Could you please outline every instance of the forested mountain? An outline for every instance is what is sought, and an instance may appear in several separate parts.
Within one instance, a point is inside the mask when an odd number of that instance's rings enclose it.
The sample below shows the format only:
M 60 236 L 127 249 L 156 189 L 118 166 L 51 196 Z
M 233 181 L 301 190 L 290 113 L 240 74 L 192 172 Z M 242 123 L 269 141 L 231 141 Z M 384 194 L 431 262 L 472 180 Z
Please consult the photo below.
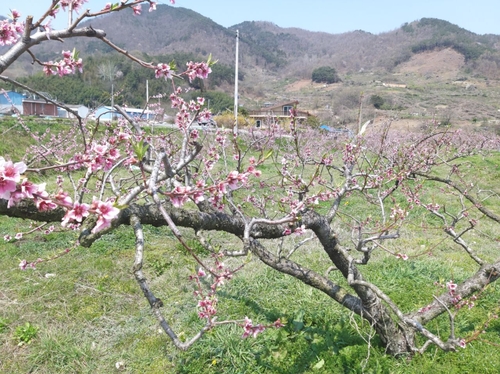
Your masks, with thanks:
M 208 89 L 221 88 L 230 93 L 229 86 L 234 81 L 233 72 L 235 41 L 235 31 L 240 30 L 240 79 L 246 77 L 258 80 L 259 85 L 277 79 L 310 79 L 313 70 L 321 66 L 332 66 L 343 76 L 358 72 L 391 73 L 414 56 L 426 51 L 448 48 L 459 52 L 464 58 L 463 70 L 487 78 L 498 78 L 500 74 L 500 35 L 478 35 L 443 20 L 427 18 L 403 24 L 400 28 L 376 35 L 359 30 L 340 34 L 313 32 L 296 28 L 282 28 L 272 23 L 250 21 L 226 28 L 195 12 L 184 8 L 158 4 L 157 11 L 134 16 L 132 11 L 115 13 L 86 22 L 94 28 L 106 30 L 108 38 L 126 50 L 140 55 L 144 60 L 154 62 L 168 62 L 174 59 L 181 68 L 186 61 L 207 58 L 210 53 L 219 62 L 210 80 L 202 87 L 195 82 L 195 88 Z M 86 89 L 86 97 L 69 96 L 65 87 L 56 88 L 61 83 L 50 83 L 42 78 L 23 78 L 37 83 L 39 89 L 47 89 L 68 102 L 84 102 L 89 105 L 102 101 L 106 96 L 112 83 L 129 96 L 126 101 L 137 106 L 143 99 L 138 92 L 145 92 L 145 81 L 149 78 L 153 93 L 162 92 L 161 82 L 155 82 L 151 72 L 145 72 L 117 55 L 110 47 L 100 41 L 88 38 L 71 41 L 71 46 L 53 40 L 33 49 L 39 60 L 45 61 L 57 59 L 62 49 L 75 46 L 85 61 L 85 73 L 71 79 Z M 12 77 L 39 75 L 40 69 L 26 57 L 8 72 Z M 119 76 L 105 76 L 106 65 Z
M 358 71 L 362 69 L 391 71 L 401 63 L 407 61 L 415 54 L 437 48 L 451 48 L 464 55 L 469 68 L 477 69 L 485 62 L 492 61 L 500 68 L 500 35 L 478 35 L 443 20 L 428 18 L 424 18 L 420 20 L 404 24 L 398 29 L 376 35 L 359 30 L 341 34 L 331 34 L 319 32 L 312 32 L 296 28 L 283 29 L 269 22 L 247 22 L 231 27 L 231 29 L 239 29 L 243 39 L 249 44 L 256 63 L 262 60 L 272 61 L 267 55 L 273 53 L 274 63 L 285 69 L 279 69 L 289 73 L 310 76 L 310 72 L 318 66 L 327 65 L 335 66 L 340 72 Z
M 86 22 L 96 29 L 105 29 L 110 40 L 126 50 L 143 52 L 151 56 L 184 52 L 204 57 L 211 53 L 215 59 L 232 66 L 234 59 L 235 30 L 239 30 L 241 39 L 240 48 L 242 66 L 248 68 L 259 67 L 281 76 L 301 74 L 308 74 L 319 65 L 331 65 L 341 72 L 356 71 L 360 69 L 383 69 L 389 71 L 415 54 L 425 50 L 436 48 L 451 47 L 464 55 L 470 67 L 476 68 L 484 61 L 492 61 L 500 65 L 500 35 L 478 35 L 443 20 L 427 18 L 404 24 L 398 29 L 376 35 L 361 30 L 339 34 L 312 32 L 296 28 L 282 28 L 272 23 L 251 21 L 226 28 L 189 9 L 158 4 L 157 11 L 136 16 L 131 12 L 118 12 Z M 109 52 L 110 48 L 97 40 L 81 39 L 74 43 L 83 56 Z M 61 49 L 61 43 L 54 41 L 38 47 L 35 51 L 41 60 L 55 58 Z

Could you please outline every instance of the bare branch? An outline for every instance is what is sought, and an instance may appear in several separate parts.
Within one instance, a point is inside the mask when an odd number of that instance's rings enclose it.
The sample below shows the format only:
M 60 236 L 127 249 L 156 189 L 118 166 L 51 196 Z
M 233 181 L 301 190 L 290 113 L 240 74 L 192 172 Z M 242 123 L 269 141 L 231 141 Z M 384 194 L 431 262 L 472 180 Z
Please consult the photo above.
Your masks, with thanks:
M 131 222 L 136 238 L 136 250 L 133 271 L 135 278 L 149 303 L 153 312 L 160 324 L 162 328 L 172 341 L 176 347 L 182 350 L 186 350 L 202 337 L 204 333 L 210 330 L 213 326 L 212 324 L 208 323 L 196 334 L 189 340 L 185 342 L 182 342 L 165 319 L 160 309 L 164 304 L 162 300 L 156 297 L 150 289 L 146 278 L 142 270 L 143 264 L 144 240 L 141 222 L 137 216 L 133 215 L 131 218 Z

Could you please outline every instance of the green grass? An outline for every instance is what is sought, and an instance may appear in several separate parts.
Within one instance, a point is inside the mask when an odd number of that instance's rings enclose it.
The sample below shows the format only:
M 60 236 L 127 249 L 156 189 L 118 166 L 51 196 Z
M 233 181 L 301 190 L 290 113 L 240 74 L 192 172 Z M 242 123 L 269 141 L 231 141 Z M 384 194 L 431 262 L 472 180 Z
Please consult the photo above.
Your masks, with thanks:
M 379 340 L 366 322 L 347 312 L 321 292 L 268 268 L 253 257 L 236 277 L 219 291 L 219 319 L 242 320 L 246 315 L 257 323 L 270 324 L 280 317 L 287 325 L 281 329 L 269 329 L 256 338 L 241 339 L 243 329 L 234 325 L 221 326 L 209 332 L 187 352 L 177 351 L 164 333 L 159 333 L 159 327 L 133 276 L 134 246 L 135 238 L 130 228 L 124 227 L 104 236 L 89 248 L 77 248 L 56 260 L 39 264 L 35 270 L 19 271 L 19 260 L 53 257 L 70 247 L 78 235 L 72 232 L 48 234 L 38 233 L 18 241 L 0 243 L 0 373 L 114 373 L 116 362 L 123 362 L 123 372 L 132 373 L 467 373 L 500 373 L 500 361 L 496 358 L 500 341 L 500 322 L 494 319 L 480 340 L 470 343 L 466 349 L 453 353 L 445 353 L 433 347 L 411 359 L 395 359 L 386 355 Z M 415 255 L 431 250 L 432 255 L 418 256 L 406 262 L 380 252 L 362 269 L 367 279 L 377 284 L 406 311 L 414 310 L 432 301 L 432 295 L 442 293 L 442 288 L 434 282 L 461 281 L 477 270 L 475 264 L 450 242 L 433 239 L 431 230 L 426 228 L 417 233 L 413 230 L 435 219 L 419 209 L 399 240 L 388 244 L 391 250 Z M 188 339 L 203 325 L 196 315 L 196 300 L 193 296 L 194 285 L 187 278 L 196 270 L 196 264 L 167 228 L 145 227 L 146 246 L 144 271 L 154 291 L 164 302 L 163 313 L 181 338 Z M 493 284 L 484 291 L 475 309 L 458 311 L 456 318 L 456 336 L 466 337 L 481 326 L 500 299 L 500 285 Z M 497 189 L 500 155 L 489 158 L 474 157 L 469 160 L 485 189 Z M 317 243 L 311 242 L 292 255 L 294 259 L 323 274 L 330 262 Z M 497 229 L 481 221 L 480 230 L 473 238 L 481 256 L 489 259 L 498 257 Z M 363 205 L 363 200 L 354 193 L 341 208 L 352 215 L 369 216 L 377 207 Z M 29 222 L 0 216 L 0 236 L 29 231 Z M 426 327 L 445 338 L 449 332 L 448 315 L 442 315 Z M 191 230 L 183 230 L 184 237 L 200 257 L 210 260 Z M 239 248 L 241 244 L 221 233 L 210 233 L 211 237 L 224 248 Z M 328 276 L 345 287 L 347 282 L 335 271 Z M 226 259 L 226 263 L 234 268 L 247 259 Z M 350 239 L 350 232 L 340 232 L 343 241 Z M 287 246 L 302 238 L 287 237 Z M 275 241 L 269 247 L 278 248 Z
M 26 131 L 18 122 L 17 118 L 7 117 L 0 117 L 0 133 L 2 136 L 2 142 L 0 142 L 0 155 L 10 158 L 13 160 L 19 160 L 24 156 L 26 148 L 36 143 L 36 142 L 32 137 L 28 136 Z M 49 128 L 52 133 L 56 133 L 67 128 L 74 125 L 64 119 L 46 120 L 33 117 L 22 117 L 26 125 L 35 135 L 40 136 L 44 134 Z
M 464 350 L 453 353 L 444 353 L 434 348 L 409 360 L 392 358 L 385 355 L 379 341 L 366 323 L 346 312 L 323 294 L 293 279 L 263 266 L 254 258 L 238 276 L 219 292 L 221 318 L 240 319 L 247 316 L 256 322 L 267 324 L 281 317 L 287 326 L 278 330 L 270 329 L 256 338 L 241 339 L 242 329 L 236 326 L 222 326 L 210 332 L 187 352 L 177 351 L 164 334 L 159 333 L 157 324 L 131 273 L 134 252 L 132 235 L 125 227 L 104 237 L 91 248 L 79 248 L 55 261 L 39 264 L 36 270 L 21 271 L 16 268 L 20 258 L 51 255 L 66 247 L 73 234 L 51 234 L 52 240 L 25 240 L 1 245 L 0 256 L 0 345 L 0 371 L 12 373 L 34 372 L 39 373 L 69 372 L 88 373 L 114 373 L 116 362 L 124 362 L 125 372 L 158 373 L 410 373 L 499 372 L 500 364 L 496 358 L 496 347 L 484 342 L 475 341 Z M 195 267 L 193 261 L 175 241 L 166 228 L 146 228 L 147 245 L 145 270 L 155 290 L 165 303 L 164 313 L 181 336 L 188 337 L 202 325 L 196 315 L 192 286 L 185 280 Z M 385 279 L 382 289 L 408 310 L 431 301 L 432 292 L 441 292 L 433 283 L 441 278 L 445 281 L 452 277 L 458 281 L 471 270 L 470 266 L 460 264 L 460 274 L 456 274 L 456 265 L 453 261 L 443 262 L 434 257 L 422 257 L 405 262 L 386 255 L 367 265 L 366 278 L 376 281 Z M 484 294 L 478 306 L 470 311 L 459 312 L 456 326 L 458 336 L 465 336 L 479 326 L 498 302 L 500 290 L 495 283 Z M 326 262 L 325 255 L 313 244 L 293 255 L 298 259 L 310 262 L 312 268 L 320 269 Z M 16 332 L 27 324 L 37 327 L 37 333 L 28 344 L 19 346 Z M 495 320 L 481 338 L 500 345 L 500 324 Z M 2 233 L 23 227 L 27 222 L 1 217 Z M 427 327 L 446 336 L 449 324 L 446 316 L 442 316 Z

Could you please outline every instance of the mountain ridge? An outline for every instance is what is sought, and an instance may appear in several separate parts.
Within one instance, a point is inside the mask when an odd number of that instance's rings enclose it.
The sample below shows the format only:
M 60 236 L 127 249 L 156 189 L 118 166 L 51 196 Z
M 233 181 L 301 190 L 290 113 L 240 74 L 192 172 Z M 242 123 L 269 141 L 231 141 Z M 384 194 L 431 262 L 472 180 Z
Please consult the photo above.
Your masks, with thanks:
M 242 104 L 247 108 L 256 107 L 265 102 L 280 102 L 286 100 L 299 100 L 303 106 L 317 111 L 324 118 L 332 118 L 343 123 L 354 121 L 359 109 L 360 96 L 379 96 L 385 100 L 384 108 L 389 111 L 405 109 L 405 116 L 424 115 L 432 116 L 438 109 L 464 120 L 476 120 L 484 117 L 500 118 L 498 103 L 500 92 L 492 91 L 500 77 L 500 36 L 492 34 L 479 35 L 446 21 L 433 18 L 424 18 L 404 23 L 399 28 L 379 34 L 356 30 L 338 34 L 300 29 L 295 27 L 283 28 L 271 22 L 261 21 L 246 21 L 227 28 L 192 10 L 160 4 L 155 12 L 134 16 L 132 12 L 119 12 L 89 20 L 81 25 L 106 30 L 108 39 L 118 46 L 146 61 L 155 63 L 172 61 L 172 55 L 181 56 L 182 64 L 178 65 L 180 70 L 189 59 L 206 60 L 211 53 L 213 60 L 219 60 L 219 72 L 208 79 L 205 89 L 223 91 L 232 96 L 233 89 L 231 82 L 235 57 L 235 30 L 240 34 L 239 57 L 241 78 L 245 80 L 239 86 Z M 79 84 L 95 86 L 96 78 L 89 67 L 92 57 L 96 63 L 101 65 L 104 59 L 110 59 L 124 74 L 124 91 L 142 92 L 144 83 L 133 81 L 138 74 L 131 66 L 127 67 L 113 57 L 117 55 L 112 48 L 98 40 L 81 38 L 64 42 L 49 41 L 33 48 L 33 52 L 41 61 L 58 60 L 62 49 L 76 48 L 87 64 Z M 310 81 L 313 70 L 323 66 L 334 67 L 344 83 L 337 85 L 314 84 Z M 32 65 L 29 56 L 24 56 L 15 70 L 8 71 L 11 77 L 41 74 L 39 67 Z
M 446 21 L 432 18 L 423 18 L 415 21 L 403 23 L 400 28 L 378 34 L 358 30 L 337 34 L 318 31 L 310 31 L 295 27 L 283 28 L 271 22 L 261 21 L 247 21 L 225 28 L 209 18 L 189 9 L 160 4 L 155 12 L 135 16 L 130 12 L 118 12 L 86 21 L 83 25 L 88 25 L 105 30 L 110 40 L 128 51 L 146 53 L 152 56 L 176 52 L 189 52 L 204 58 L 211 54 L 214 58 L 231 66 L 234 62 L 235 30 L 240 30 L 240 63 L 243 69 L 261 68 L 275 76 L 283 77 L 287 76 L 305 78 L 318 66 L 331 65 L 344 74 L 361 70 L 376 70 L 391 71 L 417 53 L 434 49 L 452 48 L 465 56 L 468 69 L 479 69 L 484 61 L 491 65 L 491 60 L 500 68 L 500 36 L 491 34 L 479 35 Z M 81 39 L 72 42 L 82 55 L 109 52 L 110 48 L 97 40 Z M 43 59 L 54 59 L 61 48 L 58 41 L 35 47 L 35 51 Z

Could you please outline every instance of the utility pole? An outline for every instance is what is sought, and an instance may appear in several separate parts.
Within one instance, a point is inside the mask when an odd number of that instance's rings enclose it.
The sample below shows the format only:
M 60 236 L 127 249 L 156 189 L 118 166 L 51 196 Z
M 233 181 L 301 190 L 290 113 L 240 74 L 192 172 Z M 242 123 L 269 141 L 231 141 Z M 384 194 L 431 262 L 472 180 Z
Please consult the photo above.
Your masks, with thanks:
M 68 27 L 70 27 L 72 25 L 73 21 L 73 2 L 71 2 L 69 3 L 68 16 Z
M 234 104 L 234 114 L 235 120 L 233 130 L 234 135 L 237 135 L 238 131 L 238 75 L 239 53 L 239 30 L 236 30 L 236 46 L 235 67 L 235 83 Z
M 111 91 L 111 106 L 112 110 L 111 115 L 112 120 L 116 119 L 115 118 L 114 98 L 114 85 L 112 82 Z

